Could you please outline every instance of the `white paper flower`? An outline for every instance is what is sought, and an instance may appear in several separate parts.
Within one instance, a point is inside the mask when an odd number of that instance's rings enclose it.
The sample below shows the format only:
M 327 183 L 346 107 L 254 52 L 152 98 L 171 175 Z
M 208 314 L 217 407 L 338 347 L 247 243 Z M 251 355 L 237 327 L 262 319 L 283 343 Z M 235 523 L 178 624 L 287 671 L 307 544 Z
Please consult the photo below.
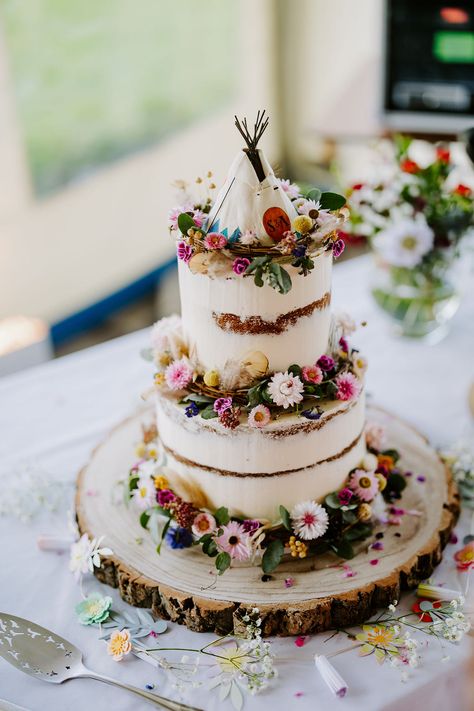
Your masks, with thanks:
M 132 498 L 137 508 L 143 511 L 151 507 L 156 501 L 156 492 L 153 480 L 148 476 L 143 476 L 138 479 L 137 486 L 132 492 Z
M 297 504 L 291 512 L 291 521 L 293 529 L 296 535 L 305 540 L 313 540 L 323 535 L 327 529 L 328 525 L 328 515 L 326 510 L 319 504 L 313 501 L 306 501 Z
M 151 332 L 151 339 L 152 347 L 155 352 L 155 359 L 159 360 L 160 356 L 167 354 L 174 360 L 178 359 L 187 354 L 188 349 L 183 335 L 180 316 L 175 315 L 164 318 L 155 323 Z
M 100 555 L 112 555 L 112 549 L 105 547 L 101 548 L 100 545 L 104 537 L 96 538 L 90 540 L 87 534 L 83 534 L 80 539 L 71 546 L 69 569 L 75 576 L 77 580 L 84 574 L 93 572 L 94 567 L 99 568 L 101 564 Z
M 335 313 L 335 320 L 336 326 L 340 328 L 342 336 L 347 337 L 351 335 L 355 332 L 356 328 L 356 324 L 353 318 L 346 312 L 342 312 Z
M 250 230 L 246 230 L 241 234 L 239 238 L 239 242 L 244 245 L 249 246 L 256 244 L 259 240 L 257 235 L 254 231 Z
M 298 375 L 296 377 L 287 371 L 284 373 L 280 372 L 275 374 L 272 378 L 268 386 L 268 391 L 272 400 L 276 405 L 281 406 L 285 409 L 298 403 L 303 399 L 303 392 L 304 386 Z
M 424 219 L 424 217 L 416 220 L 404 219 L 379 232 L 375 237 L 373 243 L 376 250 L 388 264 L 408 268 L 417 266 L 424 255 L 432 248 L 434 236 L 433 232 Z

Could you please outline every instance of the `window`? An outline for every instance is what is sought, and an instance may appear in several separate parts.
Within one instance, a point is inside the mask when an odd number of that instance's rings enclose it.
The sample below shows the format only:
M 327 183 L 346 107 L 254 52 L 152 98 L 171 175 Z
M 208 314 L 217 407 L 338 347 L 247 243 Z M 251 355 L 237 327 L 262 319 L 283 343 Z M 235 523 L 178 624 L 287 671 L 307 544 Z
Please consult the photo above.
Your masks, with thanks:
M 237 49 L 238 0 L 178 0 L 100 0 L 35 0 L 25 3 L 20 0 L 4 0 L 1 9 L 20 126 L 36 193 L 42 195 L 57 190 L 60 186 L 87 175 L 101 166 L 152 144 L 231 101 L 236 91 Z

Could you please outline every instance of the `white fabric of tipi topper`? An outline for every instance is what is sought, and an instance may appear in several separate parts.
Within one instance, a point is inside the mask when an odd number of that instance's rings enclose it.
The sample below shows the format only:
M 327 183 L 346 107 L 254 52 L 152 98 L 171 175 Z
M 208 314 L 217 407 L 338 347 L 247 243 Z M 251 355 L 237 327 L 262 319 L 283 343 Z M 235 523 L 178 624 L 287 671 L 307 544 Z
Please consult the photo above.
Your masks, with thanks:
M 229 240 L 235 241 L 240 233 L 250 230 L 254 231 L 261 242 L 265 244 L 273 243 L 271 239 L 266 233 L 262 219 L 264 214 L 269 208 L 276 207 L 281 208 L 288 216 L 290 223 L 298 214 L 291 201 L 280 185 L 263 151 L 258 150 L 263 169 L 266 177 L 264 181 L 260 182 L 253 166 L 248 157 L 246 152 L 242 150 L 237 155 L 231 165 L 225 184 L 219 192 L 209 217 L 208 228 L 210 232 L 225 231 Z

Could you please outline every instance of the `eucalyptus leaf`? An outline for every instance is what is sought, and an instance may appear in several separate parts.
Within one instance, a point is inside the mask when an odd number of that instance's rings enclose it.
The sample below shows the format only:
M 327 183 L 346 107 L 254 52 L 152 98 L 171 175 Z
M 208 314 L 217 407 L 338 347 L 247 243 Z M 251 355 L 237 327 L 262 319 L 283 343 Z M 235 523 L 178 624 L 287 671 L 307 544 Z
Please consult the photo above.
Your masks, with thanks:
M 211 397 L 197 393 L 191 393 L 189 394 L 183 398 L 183 401 L 189 401 L 197 403 L 212 403 L 215 401 Z
M 214 517 L 218 526 L 227 525 L 229 522 L 230 518 L 228 510 L 226 507 L 221 507 L 214 512 Z
M 280 505 L 279 510 L 280 516 L 282 520 L 283 525 L 287 530 L 291 531 L 292 529 L 290 515 L 288 510 L 282 505 Z
M 262 566 L 263 572 L 267 574 L 273 572 L 279 564 L 282 558 L 284 551 L 284 546 L 281 540 L 277 539 L 270 542 L 266 549 L 262 559 Z
M 140 356 L 146 361 L 150 362 L 153 361 L 154 356 L 152 348 L 142 348 L 140 352 Z
M 212 419 L 218 417 L 218 413 L 214 411 L 213 405 L 209 405 L 203 409 L 200 413 L 200 416 L 204 419 Z
M 341 507 L 341 503 L 338 496 L 336 492 L 332 492 L 325 497 L 325 501 L 326 505 L 333 509 L 338 509 Z
M 314 200 L 312 201 L 317 202 L 320 200 L 321 196 L 321 190 L 317 188 L 312 188 L 306 195 L 306 199 L 309 200 Z
M 355 553 L 353 548 L 349 541 L 344 540 L 336 545 L 331 545 L 331 547 L 338 556 L 345 559 L 351 559 L 354 557 Z
M 228 552 L 222 552 L 217 555 L 215 563 L 216 567 L 220 576 L 230 567 L 231 562 L 231 558 Z

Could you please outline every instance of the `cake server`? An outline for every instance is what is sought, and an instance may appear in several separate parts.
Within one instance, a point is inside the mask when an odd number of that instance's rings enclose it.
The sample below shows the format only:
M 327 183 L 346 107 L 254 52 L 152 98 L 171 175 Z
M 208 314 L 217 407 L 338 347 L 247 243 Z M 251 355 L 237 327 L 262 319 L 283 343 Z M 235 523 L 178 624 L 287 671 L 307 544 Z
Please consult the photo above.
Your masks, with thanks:
M 70 679 L 90 678 L 123 688 L 155 704 L 171 711 L 200 711 L 202 710 L 160 696 L 92 671 L 83 666 L 81 651 L 69 642 L 56 634 L 28 620 L 0 612 L 0 656 L 20 671 L 44 681 L 59 684 Z

